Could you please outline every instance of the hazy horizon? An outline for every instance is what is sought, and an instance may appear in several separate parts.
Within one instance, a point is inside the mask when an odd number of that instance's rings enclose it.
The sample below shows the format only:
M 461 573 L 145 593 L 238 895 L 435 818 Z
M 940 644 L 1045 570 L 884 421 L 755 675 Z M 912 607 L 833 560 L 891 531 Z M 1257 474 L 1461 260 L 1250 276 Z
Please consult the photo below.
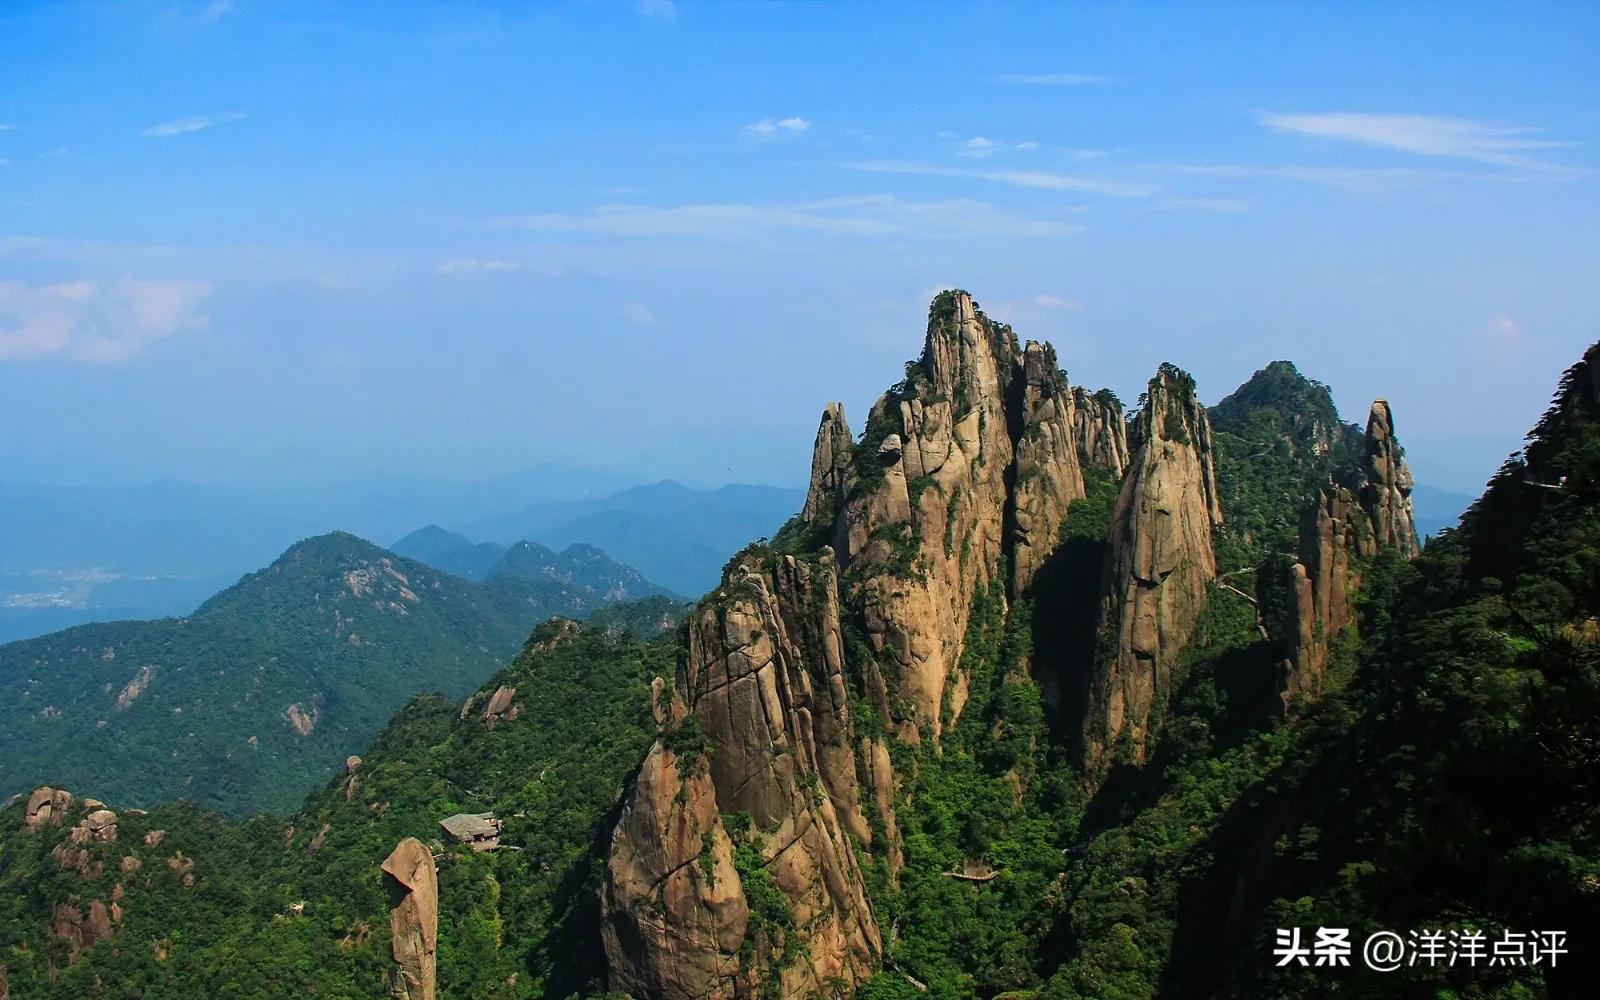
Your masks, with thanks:
M 1133 400 L 1161 360 L 1189 369 L 1209 404 L 1279 357 L 1331 386 L 1345 418 L 1362 423 L 1372 398 L 1388 397 L 1419 483 L 1474 495 L 1542 412 L 1557 376 L 1600 334 L 1594 137 L 1600 130 L 1600 86 L 1591 70 L 1600 10 L 1553 6 L 1504 46 L 1505 7 L 1386 9 L 1287 5 L 1253 10 L 1248 32 L 1197 8 L 1093 6 L 967 9 L 940 5 L 459 4 L 440 9 L 219 2 L 13 5 L 0 15 L 0 420 L 0 482 L 326 484 L 380 475 L 479 481 L 551 461 L 647 481 L 802 483 L 818 413 L 837 398 L 859 432 L 871 402 L 918 352 L 932 292 L 956 284 L 1024 337 L 1053 341 L 1072 381 Z

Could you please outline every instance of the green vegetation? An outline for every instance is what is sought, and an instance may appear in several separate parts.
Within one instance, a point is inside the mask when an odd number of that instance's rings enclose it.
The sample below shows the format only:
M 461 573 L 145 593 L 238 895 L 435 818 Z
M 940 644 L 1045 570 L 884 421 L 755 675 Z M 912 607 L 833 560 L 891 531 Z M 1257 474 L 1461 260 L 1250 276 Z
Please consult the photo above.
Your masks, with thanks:
M 455 847 L 440 849 L 439 995 L 468 998 L 523 998 L 600 992 L 597 895 L 604 848 L 597 840 L 619 789 L 654 737 L 647 690 L 650 677 L 673 671 L 673 641 L 640 642 L 588 627 L 552 651 L 526 653 L 487 683 L 480 696 L 504 684 L 517 688 L 518 718 L 489 729 L 480 716 L 432 695 L 412 700 L 365 752 L 351 791 L 342 777 L 308 798 L 302 811 L 284 822 L 260 816 L 240 824 L 225 823 L 189 804 L 165 805 L 142 817 L 123 811 L 117 843 L 88 847 L 104 871 L 86 877 L 62 869 L 50 852 L 69 829 L 49 826 L 36 836 L 22 831 L 20 804 L 0 812 L 0 964 L 7 966 L 12 997 L 368 997 L 381 995 L 388 967 L 388 899 L 377 866 L 403 836 L 438 841 L 437 821 L 456 812 L 494 811 L 505 823 L 501 842 L 519 849 L 477 854 Z M 108 900 L 119 882 L 124 921 L 116 937 L 89 949 L 68 967 L 65 943 L 46 934 L 54 902 Z M 168 861 L 179 853 L 192 861 L 193 886 L 186 887 Z M 118 859 L 131 855 L 142 864 L 124 876 Z M 146 846 L 145 833 L 164 829 L 160 845 Z
M 412 693 L 437 690 L 453 701 L 464 696 L 519 651 L 531 626 L 555 613 L 579 617 L 602 605 L 604 598 L 555 582 L 532 582 L 502 573 L 479 587 L 379 548 L 351 535 L 336 533 L 299 542 L 269 567 L 216 595 L 189 618 L 96 624 L 0 647 L 0 796 L 51 783 L 128 807 L 184 798 L 226 814 L 290 811 L 351 753 L 357 753 Z
M 1219 439 L 1227 438 L 1224 562 L 1256 573 L 1255 603 L 1219 582 L 1174 673 L 1175 693 L 1154 719 L 1149 761 L 1116 768 L 1090 795 L 1075 755 L 1082 671 L 1094 654 L 1094 606 L 1118 484 L 1092 469 L 1063 523 L 1061 544 L 1022 599 L 1006 602 L 1003 570 L 973 598 L 960 664 L 946 694 L 967 696 L 938 739 L 902 740 L 865 694 L 873 660 L 858 613 L 844 623 L 846 674 L 857 738 L 887 739 L 896 777 L 895 811 L 904 866 L 893 870 L 886 820 L 862 788 L 873 848 L 857 847 L 885 950 L 884 968 L 855 994 L 873 1000 L 1382 996 L 1499 1000 L 1586 994 L 1600 919 L 1600 407 L 1588 361 L 1569 373 L 1556 404 L 1462 523 L 1409 564 L 1390 552 L 1363 564 L 1354 624 L 1330 640 L 1326 696 L 1282 721 L 1270 711 L 1281 652 L 1257 625 L 1280 628 L 1288 611 L 1283 569 L 1295 520 L 1318 477 L 1340 476 L 1356 444 L 1324 388 L 1275 363 L 1217 408 Z M 434 841 L 439 818 L 489 810 L 505 821 L 502 851 L 480 854 L 440 845 L 439 995 L 470 998 L 590 997 L 604 991 L 597 890 L 620 791 L 654 737 L 648 681 L 674 675 L 684 648 L 676 604 L 609 612 L 564 640 L 560 624 L 545 625 L 465 709 L 436 695 L 413 699 L 375 739 L 352 778 L 337 777 L 290 818 L 224 822 L 187 803 L 124 816 L 116 844 L 89 843 L 84 875 L 51 851 L 69 838 L 66 826 L 24 833 L 17 804 L 0 811 L 0 959 L 15 997 L 275 997 L 380 995 L 389 960 L 381 860 L 404 835 Z M 1355 941 L 1378 929 L 1566 930 L 1572 950 L 1557 967 L 1407 967 L 1390 974 L 1273 965 L 1275 928 L 1349 927 Z M 766 845 L 745 813 L 723 817 L 751 918 L 741 949 L 770 970 L 803 958 L 804 926 L 762 859 Z M 58 906 L 109 900 L 121 884 L 118 935 L 77 955 L 50 928 Z M 267 574 L 255 601 L 214 601 L 203 614 L 242 616 L 261 608 L 290 621 L 289 564 Z M 711 744 L 692 715 L 664 737 L 688 774 L 703 766 Z M 513 686 L 517 716 L 485 725 L 483 696 Z M 769 565 L 780 550 L 757 543 L 736 556 Z M 351 626 L 392 644 L 388 618 Z M 692 863 L 715 872 L 709 837 Z M 311 606 L 327 606 L 349 568 Z M 822 802 L 813 774 L 801 786 Z
M 1295 554 L 1301 516 L 1325 483 L 1355 483 L 1363 447 L 1363 434 L 1357 426 L 1341 422 L 1326 385 L 1303 377 L 1290 361 L 1273 362 L 1210 410 L 1219 494 L 1228 517 L 1218 539 L 1219 568 L 1225 573 L 1253 567 L 1272 554 Z

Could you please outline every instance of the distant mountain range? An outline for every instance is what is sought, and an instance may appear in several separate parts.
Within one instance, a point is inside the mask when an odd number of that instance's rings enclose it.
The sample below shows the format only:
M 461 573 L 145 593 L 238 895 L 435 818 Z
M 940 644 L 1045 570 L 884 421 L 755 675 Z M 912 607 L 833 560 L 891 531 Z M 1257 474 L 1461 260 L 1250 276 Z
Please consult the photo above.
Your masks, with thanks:
M 592 545 L 574 543 L 559 553 L 535 542 L 521 541 L 509 546 L 493 542 L 477 543 L 432 524 L 413 532 L 393 545 L 394 552 L 475 582 L 507 575 L 535 583 L 559 583 L 597 600 L 612 602 L 637 600 L 654 595 L 680 599 L 674 593 L 647 580 L 639 571 L 608 556 L 603 550 Z
M 398 538 L 421 524 L 445 525 L 476 543 L 496 543 L 475 553 L 457 552 L 449 558 L 465 561 L 432 565 L 468 579 L 483 579 L 506 548 L 523 539 L 559 552 L 577 543 L 595 546 L 673 592 L 694 596 L 714 586 L 724 562 L 751 537 L 772 534 L 803 503 L 803 490 L 737 484 L 705 491 L 670 481 L 627 487 L 615 477 L 569 466 L 541 465 L 517 474 L 474 484 L 391 478 L 328 487 L 249 490 L 166 483 L 129 487 L 0 486 L 0 643 L 86 622 L 189 614 L 209 594 L 272 558 L 295 540 L 339 529 L 364 537 Z
M 131 804 L 182 797 L 226 813 L 291 809 L 348 754 L 360 748 L 412 694 L 429 690 L 460 699 L 517 653 L 534 627 L 554 614 L 578 618 L 627 598 L 650 597 L 650 604 L 606 619 L 646 633 L 677 620 L 681 607 L 659 587 L 592 547 L 575 547 L 558 555 L 534 545 L 512 546 L 480 583 L 470 582 L 341 532 L 299 541 L 269 566 L 210 598 L 190 617 L 92 624 L 0 647 L 0 799 L 45 780 L 98 789 Z

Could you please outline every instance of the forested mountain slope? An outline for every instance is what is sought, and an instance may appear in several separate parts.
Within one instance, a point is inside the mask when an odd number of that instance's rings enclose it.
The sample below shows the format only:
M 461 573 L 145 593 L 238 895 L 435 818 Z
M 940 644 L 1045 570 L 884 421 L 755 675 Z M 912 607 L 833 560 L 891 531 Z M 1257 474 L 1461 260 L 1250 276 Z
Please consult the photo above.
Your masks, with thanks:
M 607 596 L 552 580 L 533 582 L 506 573 L 479 587 L 391 553 L 351 535 L 335 533 L 297 543 L 267 568 L 214 596 L 189 618 L 95 624 L 0 647 L 0 793 L 10 794 L 47 781 L 96 791 L 100 796 L 133 806 L 182 797 L 229 814 L 291 810 L 350 753 L 358 750 L 413 693 L 435 690 L 460 698 L 514 654 L 533 625 L 555 613 L 579 617 L 607 602 Z

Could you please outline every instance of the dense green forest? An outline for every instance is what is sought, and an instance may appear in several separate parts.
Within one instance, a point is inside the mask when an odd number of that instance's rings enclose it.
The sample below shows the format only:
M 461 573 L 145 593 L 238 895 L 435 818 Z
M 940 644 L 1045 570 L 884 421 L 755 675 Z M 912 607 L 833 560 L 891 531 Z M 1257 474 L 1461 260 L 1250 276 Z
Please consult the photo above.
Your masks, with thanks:
M 555 579 L 529 579 L 507 571 L 478 586 L 337 532 L 298 543 L 270 566 L 216 595 L 188 618 L 90 625 L 0 647 L 0 795 L 52 782 L 131 807 L 184 798 L 227 814 L 290 811 L 350 753 L 358 752 L 411 693 L 433 690 L 458 700 L 514 655 L 533 626 L 555 613 L 579 618 L 609 602 L 609 593 Z
M 9 971 L 11 996 L 196 997 L 235 998 L 277 996 L 362 997 L 378 995 L 388 960 L 388 900 L 377 865 L 402 836 L 437 840 L 437 820 L 455 813 L 494 810 L 505 822 L 505 839 L 520 849 L 484 854 L 453 848 L 440 863 L 439 995 L 453 997 L 561 996 L 598 990 L 603 974 L 596 929 L 594 832 L 652 737 L 648 681 L 673 669 L 673 638 L 646 641 L 608 629 L 551 622 L 533 634 L 524 653 L 486 685 L 474 712 L 433 695 L 413 699 L 370 746 L 351 774 L 337 777 L 288 821 L 263 815 L 236 825 L 184 802 L 139 815 L 122 810 L 114 843 L 91 842 L 88 874 L 62 866 L 57 846 L 72 847 L 68 826 L 46 827 L 42 835 L 23 833 L 20 803 L 5 809 L 0 869 L 0 961 Z M 115 899 L 123 915 L 115 936 L 75 955 L 69 941 L 40 934 L 56 902 L 81 907 Z M 516 688 L 517 719 L 489 727 L 483 715 L 485 696 L 503 686 Z
M 1072 719 L 1077 681 L 1051 669 L 1095 655 L 1095 619 L 1081 583 L 1100 569 L 1118 485 L 1094 469 L 1063 522 L 1061 544 L 1026 600 L 1008 602 L 1000 582 L 978 592 L 962 650 L 970 700 L 940 744 L 889 739 L 904 867 L 892 866 L 880 817 L 862 792 L 876 836 L 856 849 L 884 944 L 882 970 L 855 993 L 866 998 L 1438 997 L 1503 998 L 1588 995 L 1600 915 L 1600 398 L 1589 358 L 1569 372 L 1550 411 L 1464 519 L 1408 563 L 1389 550 L 1362 562 L 1355 624 L 1334 640 L 1324 697 L 1286 717 L 1268 709 L 1283 642 L 1262 627 L 1274 576 L 1243 572 L 1292 553 L 1300 512 L 1317 486 L 1346 475 L 1356 443 L 1325 388 L 1275 364 L 1214 410 L 1224 527 L 1217 534 L 1220 569 L 1145 765 L 1119 764 L 1099 787 L 1085 785 Z M 289 817 L 225 822 L 188 803 L 121 815 L 116 842 L 72 846 L 71 824 L 25 833 L 20 803 L 0 813 L 0 959 L 14 996 L 227 997 L 380 996 L 388 963 L 388 903 L 377 866 L 401 836 L 438 843 L 437 821 L 453 813 L 492 811 L 505 822 L 503 850 L 482 854 L 440 845 L 439 995 L 464 998 L 597 996 L 606 990 L 597 889 L 621 791 L 655 735 L 650 678 L 674 676 L 684 652 L 680 604 L 661 598 L 599 611 L 588 625 L 550 621 L 466 704 L 424 695 L 406 706 L 351 766 Z M 1556 966 L 1408 966 L 1391 973 L 1273 964 L 1276 928 L 1349 927 L 1357 940 L 1375 930 L 1566 930 L 1571 950 Z M 51 927 L 114 899 L 122 914 L 110 937 L 83 948 Z M 778 900 L 767 920 L 778 927 L 788 912 Z M 752 893 L 763 884 L 740 853 Z M 514 688 L 497 715 L 490 696 Z

